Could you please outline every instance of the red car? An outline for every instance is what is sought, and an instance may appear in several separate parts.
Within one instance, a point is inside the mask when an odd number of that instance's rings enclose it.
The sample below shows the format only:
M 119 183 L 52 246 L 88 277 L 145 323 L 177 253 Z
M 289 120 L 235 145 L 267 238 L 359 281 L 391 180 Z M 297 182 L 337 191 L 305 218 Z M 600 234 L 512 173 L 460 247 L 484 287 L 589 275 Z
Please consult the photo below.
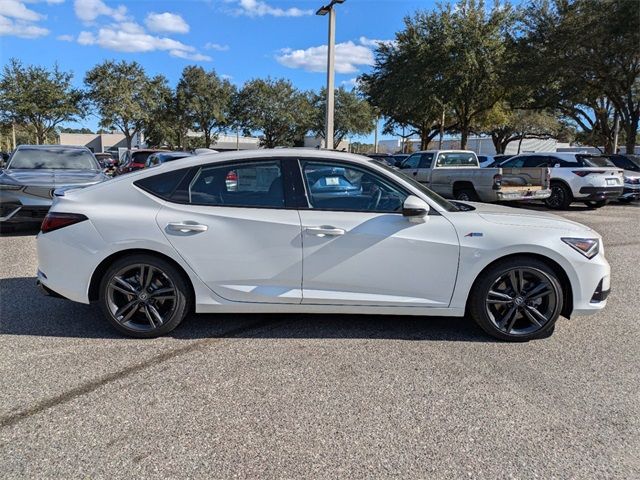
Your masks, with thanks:
M 145 165 L 148 157 L 152 154 L 158 152 L 164 152 L 169 150 L 159 149 L 138 149 L 134 150 L 128 150 L 119 163 L 116 171 L 116 175 L 119 175 L 145 168 Z

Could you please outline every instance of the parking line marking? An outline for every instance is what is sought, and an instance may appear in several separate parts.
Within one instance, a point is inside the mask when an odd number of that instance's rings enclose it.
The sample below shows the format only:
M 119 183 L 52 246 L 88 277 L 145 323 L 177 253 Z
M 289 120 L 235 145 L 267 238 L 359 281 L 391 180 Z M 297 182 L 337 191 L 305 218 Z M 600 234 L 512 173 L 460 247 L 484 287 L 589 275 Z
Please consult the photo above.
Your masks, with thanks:
M 218 336 L 199 340 L 186 346 L 177 348 L 154 356 L 146 360 L 88 382 L 54 397 L 39 402 L 33 406 L 18 412 L 0 418 L 0 428 L 9 427 L 23 420 L 57 406 L 71 401 L 96 390 L 101 387 L 113 382 L 130 376 L 147 368 L 196 350 L 205 345 L 216 343 L 225 339 L 234 338 L 247 332 L 269 326 L 276 328 L 287 320 L 276 321 L 264 319 L 244 326 L 231 329 Z

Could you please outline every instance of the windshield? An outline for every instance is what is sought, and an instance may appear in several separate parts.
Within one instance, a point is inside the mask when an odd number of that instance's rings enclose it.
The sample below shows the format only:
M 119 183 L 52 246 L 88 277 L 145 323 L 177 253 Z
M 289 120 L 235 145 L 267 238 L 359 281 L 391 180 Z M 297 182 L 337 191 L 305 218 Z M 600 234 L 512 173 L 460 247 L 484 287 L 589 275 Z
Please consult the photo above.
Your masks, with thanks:
M 447 212 L 457 212 L 462 210 L 457 206 L 440 196 L 425 186 L 404 173 L 400 170 L 390 167 L 385 164 L 378 162 L 375 164 L 383 168 L 389 173 L 410 184 Z
M 9 169 L 60 169 L 69 170 L 73 169 L 86 170 L 99 170 L 98 165 L 92 154 L 87 150 L 76 148 L 20 148 L 14 152 L 9 165 Z
M 616 167 L 607 157 L 597 156 L 580 156 L 581 159 L 587 167 Z

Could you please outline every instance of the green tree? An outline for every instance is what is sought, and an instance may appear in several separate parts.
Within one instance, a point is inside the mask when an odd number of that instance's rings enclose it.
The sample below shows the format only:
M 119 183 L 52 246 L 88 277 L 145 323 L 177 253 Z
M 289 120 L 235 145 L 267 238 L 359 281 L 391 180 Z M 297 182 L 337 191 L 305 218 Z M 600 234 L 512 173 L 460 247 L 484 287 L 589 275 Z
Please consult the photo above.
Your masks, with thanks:
M 184 69 L 176 90 L 177 104 L 180 108 L 184 107 L 186 114 L 191 120 L 192 125 L 195 130 L 203 133 L 206 148 L 217 139 L 218 134 L 230 126 L 232 101 L 236 88 L 227 80 L 222 80 L 213 70 L 206 72 L 202 67 L 194 66 L 189 66 Z
M 343 88 L 335 89 L 334 128 L 334 145 L 338 145 L 346 137 L 352 135 L 364 135 L 369 133 L 375 128 L 375 113 L 369 103 L 354 91 L 348 91 Z M 319 93 L 312 92 L 309 99 L 313 112 L 311 127 L 312 133 L 320 137 L 325 138 L 326 92 L 326 88 L 322 88 Z
M 497 154 L 503 154 L 511 142 L 518 141 L 518 154 L 520 151 L 522 140 L 530 138 L 547 139 L 555 136 L 562 131 L 563 126 L 553 114 L 547 111 L 535 110 L 512 109 L 504 102 L 500 102 L 478 119 L 481 125 L 474 130 L 491 136 L 493 144 Z
M 245 135 L 250 135 L 254 132 L 261 132 L 261 144 L 269 149 L 278 146 L 293 146 L 302 142 L 305 134 L 310 131 L 312 112 L 307 96 L 295 88 L 289 80 L 269 78 L 265 79 L 255 79 L 247 82 L 234 98 L 233 117 L 237 125 L 242 128 Z
M 36 142 L 42 145 L 49 137 L 55 138 L 55 129 L 61 122 L 75 121 L 85 116 L 87 107 L 86 99 L 82 91 L 72 86 L 73 73 L 69 72 L 62 72 L 56 64 L 52 70 L 36 66 L 24 66 L 18 59 L 11 59 L 8 65 L 4 66 L 0 80 L 0 115 L 4 121 L 12 122 L 31 126 L 34 130 Z
M 109 129 L 117 128 L 126 136 L 127 148 L 131 148 L 133 137 L 144 129 L 152 119 L 152 115 L 162 101 L 167 81 L 163 76 L 149 78 L 141 65 L 136 62 L 122 62 L 106 61 L 87 72 L 85 79 L 89 97 L 100 115 L 100 126 Z
M 625 135 L 627 151 L 632 153 L 635 148 L 640 112 L 640 20 L 637 0 L 539 0 L 531 3 L 522 12 L 519 29 L 514 36 L 514 49 L 517 54 L 517 61 L 513 70 L 521 85 L 529 86 L 534 106 L 558 109 L 571 125 L 576 126 L 582 139 L 597 147 L 603 146 L 606 152 L 612 153 L 614 115 L 618 114 Z
M 454 4 L 441 5 L 433 12 L 419 12 L 405 19 L 405 29 L 397 34 L 395 44 L 379 44 L 373 72 L 361 78 L 363 87 L 373 105 L 399 126 L 411 125 L 422 138 L 423 148 L 439 132 L 443 111 L 450 124 L 445 129 L 459 131 L 461 135 L 461 147 L 465 149 L 467 139 L 478 116 L 489 110 L 505 96 L 504 82 L 509 62 L 509 52 L 506 46 L 506 33 L 515 19 L 509 6 L 496 3 L 489 9 L 482 0 L 460 0 Z

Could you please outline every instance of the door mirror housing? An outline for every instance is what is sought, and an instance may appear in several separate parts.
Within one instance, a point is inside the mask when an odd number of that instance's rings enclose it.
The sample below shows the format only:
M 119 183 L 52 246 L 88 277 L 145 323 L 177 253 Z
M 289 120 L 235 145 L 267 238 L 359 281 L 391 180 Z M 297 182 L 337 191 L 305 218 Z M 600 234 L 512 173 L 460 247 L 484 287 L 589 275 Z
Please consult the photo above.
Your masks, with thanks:
M 403 211 L 402 209 L 403 216 L 407 217 L 420 218 L 425 216 L 429 213 L 430 207 L 428 203 L 418 197 L 413 195 L 409 195 L 405 200 L 403 204 Z

